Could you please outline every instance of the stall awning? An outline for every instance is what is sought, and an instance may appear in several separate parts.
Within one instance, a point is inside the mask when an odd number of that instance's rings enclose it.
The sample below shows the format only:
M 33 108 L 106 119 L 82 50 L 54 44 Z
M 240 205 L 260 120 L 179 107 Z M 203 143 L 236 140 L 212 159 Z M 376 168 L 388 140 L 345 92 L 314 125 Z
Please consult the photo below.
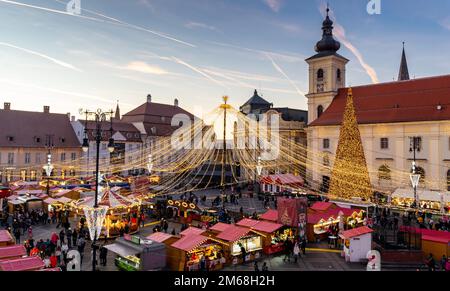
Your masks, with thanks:
M 199 235 L 205 232 L 205 230 L 198 228 L 194 227 L 190 227 L 186 229 L 183 231 L 179 233 L 183 236 L 191 235 L 192 234 Z
M 219 223 L 216 224 L 210 228 L 210 230 L 215 231 L 222 232 L 224 231 L 231 226 L 232 226 L 232 225 L 224 223 L 219 222 Z
M 361 226 L 363 227 L 360 227 L 342 232 L 340 235 L 343 239 L 348 239 L 366 234 L 371 233 L 374 231 L 370 228 L 366 226 Z
M 196 234 L 191 234 L 186 236 L 185 236 L 180 239 L 172 244 L 171 246 L 175 248 L 183 250 L 187 252 L 189 252 L 193 250 L 208 240 L 208 237 Z
M 12 260 L 0 261 L 0 270 L 3 271 L 27 271 L 39 269 L 43 268 L 45 265 L 42 259 L 34 256 L 35 257 L 29 257 L 17 259 Z
M 156 232 L 146 237 L 146 239 L 157 242 L 161 243 L 172 237 L 172 235 L 166 233 L 160 232 Z
M 276 210 L 269 209 L 268 211 L 260 216 L 261 219 L 270 221 L 277 222 L 278 220 L 278 211 Z
M 429 201 L 440 202 L 443 200 L 445 202 L 450 202 L 450 193 L 425 190 L 418 189 L 417 191 L 419 198 L 419 200 Z M 414 199 L 414 190 L 412 189 L 406 189 L 398 188 L 392 193 L 391 197 L 394 198 L 403 198 Z M 444 197 L 441 197 L 441 193 L 442 195 Z
M 12 245 L 14 246 L 1 247 L 0 250 L 0 259 L 15 257 L 20 257 L 26 255 L 26 250 L 24 246 L 22 245 Z
M 238 240 L 246 235 L 250 232 L 250 229 L 248 228 L 232 225 L 232 226 L 228 228 L 222 232 L 218 235 L 217 236 L 218 239 L 220 239 L 231 242 L 234 242 Z
M 115 253 L 123 257 L 132 256 L 134 256 L 140 253 L 140 251 L 134 248 L 132 248 L 122 244 L 114 243 L 115 244 L 106 245 L 105 248 L 106 248 L 114 253 Z

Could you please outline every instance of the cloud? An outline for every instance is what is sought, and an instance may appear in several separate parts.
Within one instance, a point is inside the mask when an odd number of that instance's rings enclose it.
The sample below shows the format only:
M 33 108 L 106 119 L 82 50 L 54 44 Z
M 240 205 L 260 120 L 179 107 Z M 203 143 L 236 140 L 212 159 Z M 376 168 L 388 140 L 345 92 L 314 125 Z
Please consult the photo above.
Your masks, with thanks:
M 71 64 L 62 61 L 51 57 L 42 53 L 41 53 L 28 49 L 11 44 L 3 42 L 0 42 L 0 45 L 3 46 L 16 49 L 29 54 L 34 55 L 52 62 L 56 64 L 65 68 L 66 68 L 80 72 L 82 72 L 82 71 Z
M 305 93 L 298 88 L 298 87 L 289 77 L 282 69 L 273 59 L 269 54 L 266 54 L 267 57 L 271 62 L 275 69 L 285 77 L 291 84 L 296 90 L 300 96 L 305 97 Z
M 279 22 L 275 22 L 274 25 L 280 28 L 285 31 L 290 33 L 297 34 L 301 32 L 303 32 L 302 31 L 301 27 L 295 24 L 283 23 Z
M 152 11 L 154 8 L 152 4 L 151 4 L 150 0 L 138 0 L 138 4 L 145 7 L 150 8 Z
M 330 8 L 330 16 L 334 21 L 334 33 L 337 39 L 344 44 L 344 46 L 352 52 L 371 79 L 373 84 L 380 83 L 375 69 L 366 63 L 362 55 L 358 49 L 348 40 L 345 34 L 345 29 L 341 25 L 336 22 L 336 16 L 335 18 L 334 13 Z M 322 2 L 319 8 L 319 10 L 323 17 L 325 17 L 326 5 Z
M 205 29 L 213 31 L 217 31 L 217 29 L 216 27 L 205 24 L 204 23 L 194 22 L 193 23 L 192 21 L 185 24 L 185 27 L 192 29 L 198 28 Z
M 448 30 L 450 30 L 450 17 L 448 17 L 446 18 L 440 22 L 440 25 L 444 28 Z
M 169 72 L 157 66 L 147 64 L 147 63 L 140 61 L 132 61 L 125 66 L 126 69 L 142 73 L 149 74 L 160 75 L 164 75 L 169 74 Z
M 279 12 L 281 8 L 283 0 L 264 0 L 265 4 L 269 6 L 271 10 L 275 12 Z
M 201 70 L 201 69 L 189 64 L 182 60 L 175 57 L 172 57 L 172 60 L 177 63 L 187 67 L 192 70 L 198 73 L 210 81 L 214 82 L 214 83 L 223 87 L 226 87 L 223 83 L 215 79 L 208 74 Z

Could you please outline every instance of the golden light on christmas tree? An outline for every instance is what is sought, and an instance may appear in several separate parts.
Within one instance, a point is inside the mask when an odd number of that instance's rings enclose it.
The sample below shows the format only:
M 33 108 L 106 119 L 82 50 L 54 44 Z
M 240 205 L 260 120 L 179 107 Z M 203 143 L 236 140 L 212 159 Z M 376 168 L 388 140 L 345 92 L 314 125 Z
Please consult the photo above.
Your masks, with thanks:
M 340 130 L 339 142 L 337 149 L 335 161 L 333 167 L 329 194 L 338 198 L 350 199 L 354 197 L 359 197 L 367 200 L 371 198 L 373 194 L 360 133 L 358 126 L 355 109 L 353 101 L 352 89 L 349 87 L 347 98 L 342 124 Z

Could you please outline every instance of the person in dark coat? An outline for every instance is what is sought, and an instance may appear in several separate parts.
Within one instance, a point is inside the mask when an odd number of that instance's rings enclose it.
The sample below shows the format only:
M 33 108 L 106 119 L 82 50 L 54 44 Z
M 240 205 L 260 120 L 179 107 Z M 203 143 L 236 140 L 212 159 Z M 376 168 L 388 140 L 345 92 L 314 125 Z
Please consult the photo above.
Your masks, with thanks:
M 107 256 L 108 250 L 105 246 L 104 244 L 100 249 L 100 263 L 102 266 L 106 266 L 107 262 Z

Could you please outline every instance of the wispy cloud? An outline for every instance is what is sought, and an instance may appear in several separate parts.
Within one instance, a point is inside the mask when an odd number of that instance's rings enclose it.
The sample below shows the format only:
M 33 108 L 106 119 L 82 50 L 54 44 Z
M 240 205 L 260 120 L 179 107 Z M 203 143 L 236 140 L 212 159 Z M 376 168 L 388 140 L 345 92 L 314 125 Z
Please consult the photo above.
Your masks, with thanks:
M 213 31 L 217 31 L 217 28 L 213 26 L 204 23 L 189 21 L 191 22 L 186 23 L 184 26 L 190 29 L 194 29 L 198 28 L 205 29 Z
M 446 18 L 440 22 L 440 25 L 444 28 L 448 30 L 450 30 L 450 17 L 448 17 Z
M 132 61 L 125 66 L 126 69 L 142 73 L 149 74 L 160 75 L 164 75 L 169 74 L 169 72 L 159 67 L 154 65 L 150 65 L 144 62 L 140 61 Z
M 215 79 L 211 76 L 200 69 L 178 58 L 174 57 L 172 57 L 172 60 L 177 63 L 186 67 L 201 75 L 207 79 L 220 86 L 225 87 L 226 87 L 223 83 Z
M 360 64 L 365 70 L 371 79 L 373 83 L 380 83 L 376 72 L 374 68 L 369 65 L 364 59 L 362 55 L 358 49 L 348 40 L 345 34 L 345 29 L 341 25 L 336 22 L 336 17 L 334 16 L 334 12 L 330 9 L 330 16 L 334 21 L 334 33 L 338 40 L 343 43 L 346 48 L 349 49 L 358 60 Z M 319 8 L 319 10 L 323 17 L 325 17 L 326 4 L 322 2 Z
M 3 42 L 0 42 L 0 45 L 22 51 L 23 52 L 45 59 L 65 68 L 66 68 L 80 72 L 82 72 L 83 71 L 70 64 L 41 53 L 28 49 L 11 44 Z
M 279 12 L 281 8 L 283 1 L 284 0 L 263 0 L 265 4 L 269 6 L 272 11 L 277 12 Z
M 273 26 L 274 25 L 279 28 L 280 28 L 285 31 L 289 33 L 296 34 L 297 34 L 303 31 L 302 30 L 301 27 L 296 24 L 279 22 L 273 22 Z
M 269 54 L 266 54 L 267 57 L 271 62 L 274 68 L 286 78 L 296 90 L 300 96 L 304 97 L 305 95 L 305 93 L 298 88 L 298 87 L 289 77 L 282 69 L 273 59 Z

